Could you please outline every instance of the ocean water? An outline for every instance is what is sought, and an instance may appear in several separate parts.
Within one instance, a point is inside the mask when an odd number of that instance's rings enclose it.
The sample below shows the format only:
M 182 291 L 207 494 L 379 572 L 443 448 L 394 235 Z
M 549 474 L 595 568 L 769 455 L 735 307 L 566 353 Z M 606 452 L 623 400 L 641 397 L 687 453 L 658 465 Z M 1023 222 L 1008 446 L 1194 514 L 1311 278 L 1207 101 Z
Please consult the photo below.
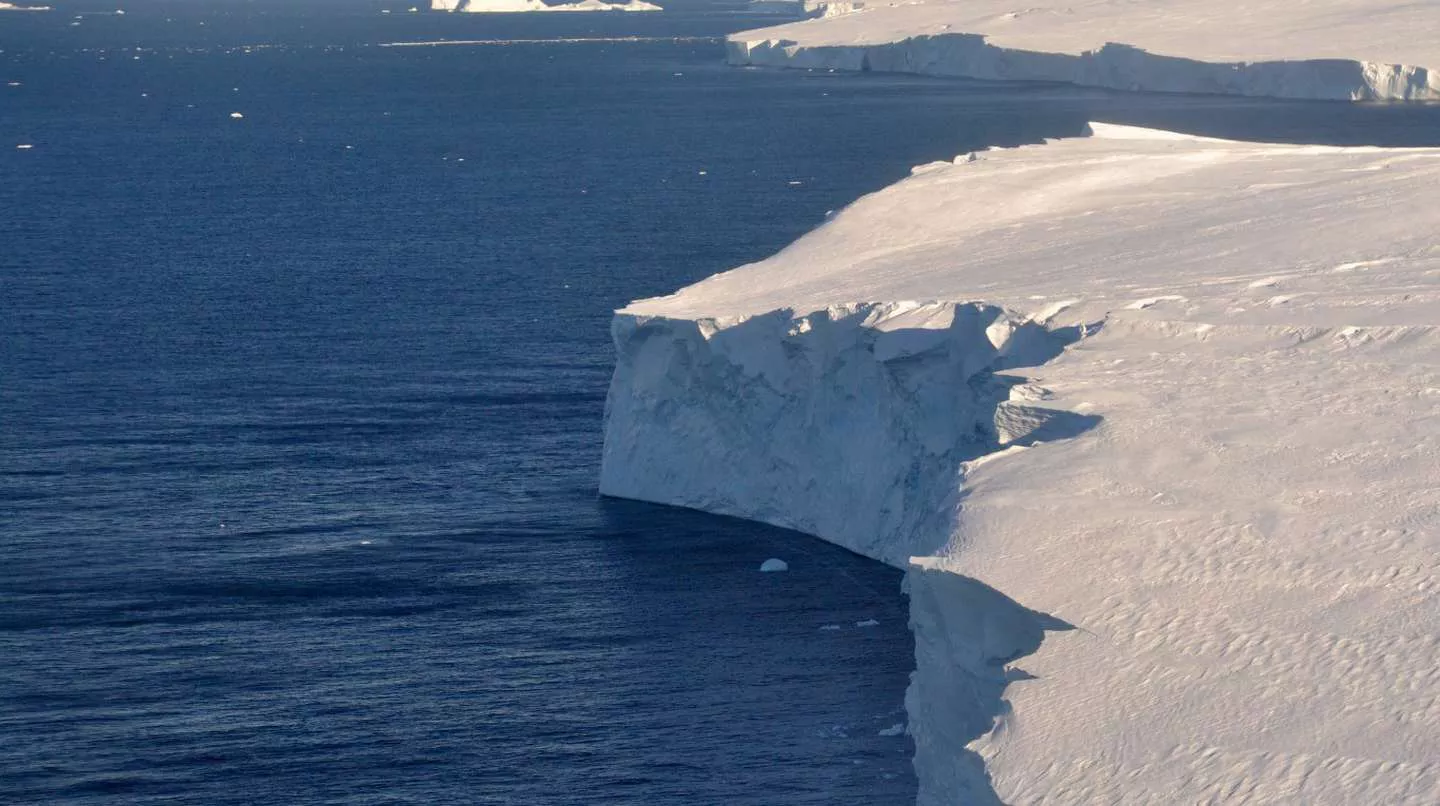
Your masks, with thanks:
M 1440 136 L 1440 109 L 1126 96 L 1061 88 L 724 68 L 718 36 L 762 21 L 723 4 L 695 2 L 658 15 L 540 18 L 406 14 L 407 3 L 133 0 L 119 16 L 86 3 L 51 0 L 50 14 L 0 14 L 0 803 L 902 804 L 915 797 L 907 737 L 878 735 L 900 721 L 912 650 L 897 572 L 794 532 L 596 496 L 604 395 L 612 360 L 607 328 L 612 309 L 773 252 L 849 201 L 904 176 L 910 165 L 970 150 L 1080 133 L 1089 117 L 1272 139 L 1419 144 Z M 791 562 L 788 574 L 756 573 L 772 555 Z M 387 47 L 446 39 L 491 44 Z

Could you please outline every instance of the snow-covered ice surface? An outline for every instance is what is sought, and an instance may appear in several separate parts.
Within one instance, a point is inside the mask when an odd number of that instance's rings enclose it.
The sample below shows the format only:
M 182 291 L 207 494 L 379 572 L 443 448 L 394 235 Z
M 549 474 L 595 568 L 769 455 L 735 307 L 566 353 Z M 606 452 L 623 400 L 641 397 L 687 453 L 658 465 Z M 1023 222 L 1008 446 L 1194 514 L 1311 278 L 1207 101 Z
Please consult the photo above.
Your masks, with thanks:
M 1440 149 L 1341 148 L 1228 142 L 1095 124 L 1094 136 L 979 154 L 919 167 L 909 179 L 860 200 L 776 256 L 621 310 L 613 328 L 619 358 L 609 400 L 602 491 L 735 515 L 797 528 L 907 569 L 918 665 L 907 700 L 923 803 L 1440 803 L 1440 334 Z
M 1062 6 L 1028 7 L 1001 0 L 916 0 L 864 6 L 850 13 L 734 34 L 729 39 L 729 59 L 737 64 L 893 71 L 988 79 L 1044 80 L 1120 89 L 1339 99 L 1440 99 L 1440 15 L 1432 3 L 1403 0 L 1308 0 L 1298 3 L 1245 3 L 1210 0 L 1083 0 Z

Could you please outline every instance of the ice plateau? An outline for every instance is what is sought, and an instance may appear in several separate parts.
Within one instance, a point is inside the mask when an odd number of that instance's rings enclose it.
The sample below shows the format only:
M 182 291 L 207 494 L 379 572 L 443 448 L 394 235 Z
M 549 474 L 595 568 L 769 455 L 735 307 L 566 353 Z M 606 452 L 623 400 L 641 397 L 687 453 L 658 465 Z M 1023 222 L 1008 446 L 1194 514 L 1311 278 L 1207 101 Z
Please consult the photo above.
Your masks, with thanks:
M 1241 143 L 1093 123 L 1091 136 L 991 151 L 917 167 L 910 178 L 858 201 L 775 256 L 617 311 L 612 330 L 618 357 L 608 403 L 601 492 L 755 519 L 801 530 L 905 569 L 917 663 L 906 701 L 922 803 L 1440 803 L 1440 284 L 1440 149 L 1347 148 Z
M 730 35 L 729 59 L 734 64 L 904 72 L 985 79 L 1056 81 L 1117 89 L 1336 99 L 1440 99 L 1440 15 L 1431 3 L 1402 0 L 1309 0 L 1293 3 L 1243 3 L 1200 0 L 1080 0 L 1061 6 L 1024 7 L 1001 0 L 913 0 L 828 8 L 825 17 Z

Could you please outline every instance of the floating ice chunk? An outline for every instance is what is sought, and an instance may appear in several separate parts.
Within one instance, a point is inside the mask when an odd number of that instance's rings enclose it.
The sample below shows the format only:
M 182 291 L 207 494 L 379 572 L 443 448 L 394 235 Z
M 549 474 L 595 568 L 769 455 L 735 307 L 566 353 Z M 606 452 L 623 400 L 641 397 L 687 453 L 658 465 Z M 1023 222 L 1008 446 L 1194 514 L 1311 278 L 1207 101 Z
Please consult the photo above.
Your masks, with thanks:
M 18 144 L 16 147 L 17 150 L 29 150 L 33 148 L 33 145 L 27 143 L 25 144 Z
M 236 120 L 243 119 L 244 115 L 239 112 L 230 112 L 230 118 Z
M 864 628 L 878 626 L 879 622 L 874 619 L 868 619 L 856 622 L 855 626 L 859 628 Z
M 894 737 L 903 735 L 905 728 L 905 724 L 903 723 L 897 723 L 890 727 L 878 731 L 878 735 L 884 737 Z
M 829 624 L 823 625 L 818 630 L 825 631 L 837 631 L 841 629 L 841 626 L 837 624 Z
M 803 182 L 799 180 L 792 180 L 788 182 L 788 185 L 793 186 L 798 186 L 803 184 Z
M 788 564 L 783 560 L 776 558 L 770 558 L 763 562 L 759 569 L 762 572 L 781 572 L 788 571 Z

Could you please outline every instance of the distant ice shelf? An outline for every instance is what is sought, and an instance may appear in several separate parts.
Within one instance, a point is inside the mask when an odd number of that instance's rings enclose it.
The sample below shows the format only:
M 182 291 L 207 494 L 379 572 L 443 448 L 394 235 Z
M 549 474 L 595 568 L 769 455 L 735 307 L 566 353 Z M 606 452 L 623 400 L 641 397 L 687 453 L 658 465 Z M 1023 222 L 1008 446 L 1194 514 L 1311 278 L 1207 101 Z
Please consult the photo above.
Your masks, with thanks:
M 997 80 L 1054 81 L 1113 89 L 1344 100 L 1397 99 L 1440 99 L 1440 14 L 1433 4 L 1394 0 L 1312 0 L 1302 3 L 1245 3 L 1234 0 L 1083 0 L 1063 6 L 1022 8 L 1002 0 L 915 0 L 844 8 L 836 4 L 825 17 L 730 35 L 728 60 L 739 65 L 886 71 Z
M 1090 136 L 918 165 L 909 179 L 860 200 L 775 256 L 617 311 L 612 329 L 618 357 L 607 408 L 601 492 L 733 515 L 801 530 L 907 570 L 917 667 L 906 699 L 922 804 L 1062 803 L 1440 804 L 1440 356 L 1440 149 L 1346 148 L 1240 143 L 1094 123 Z
M 661 6 L 641 0 L 629 0 L 629 2 L 607 3 L 602 0 L 581 0 L 571 3 L 548 4 L 539 0 L 432 0 L 432 11 L 479 13 L 584 12 L 651 12 L 664 10 Z
M 781 15 L 806 18 L 824 17 L 853 12 L 865 6 L 864 0 L 750 0 L 746 7 L 749 12 Z

